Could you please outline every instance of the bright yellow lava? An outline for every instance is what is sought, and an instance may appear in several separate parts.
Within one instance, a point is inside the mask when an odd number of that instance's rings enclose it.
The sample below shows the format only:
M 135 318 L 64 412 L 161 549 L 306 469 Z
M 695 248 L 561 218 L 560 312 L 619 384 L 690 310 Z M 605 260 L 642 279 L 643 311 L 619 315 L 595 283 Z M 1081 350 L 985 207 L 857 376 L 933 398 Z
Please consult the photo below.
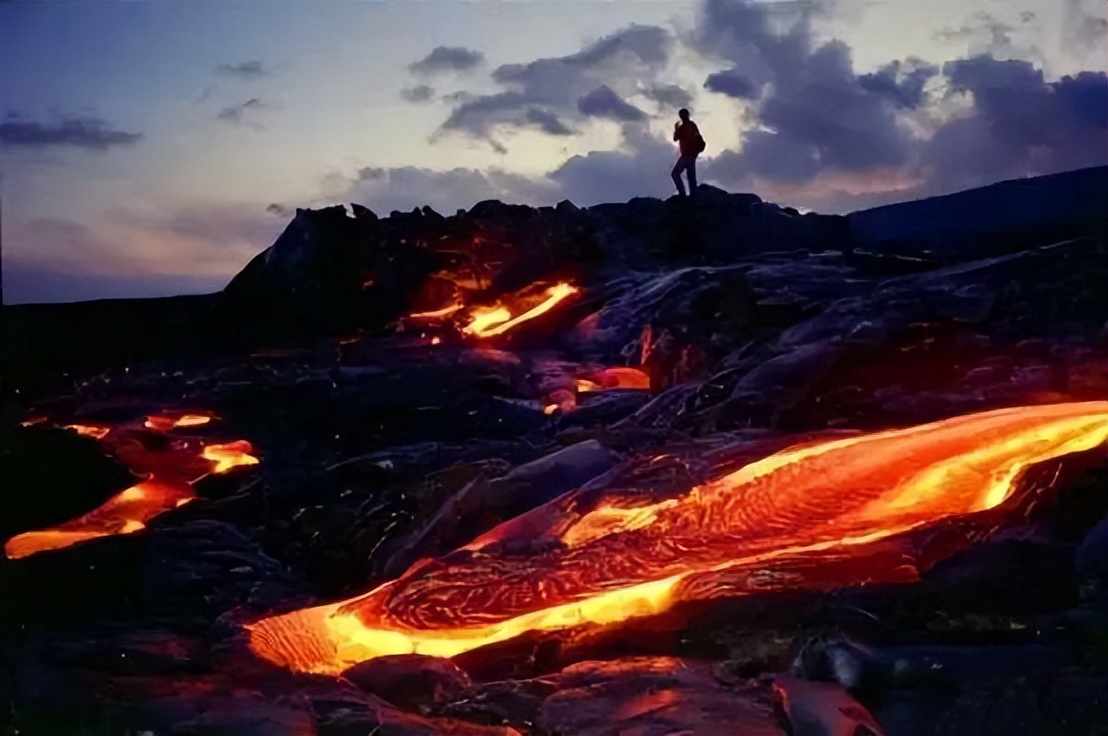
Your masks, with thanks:
M 565 515 L 527 533 L 545 539 L 553 532 L 565 550 L 533 563 L 470 545 L 474 582 L 466 583 L 467 566 L 452 566 L 446 577 L 437 577 L 433 567 L 420 567 L 358 598 L 265 619 L 249 627 L 252 650 L 261 658 L 296 671 L 335 674 L 357 662 L 384 655 L 410 653 L 450 656 L 534 631 L 559 630 L 587 623 L 603 625 L 664 611 L 678 601 L 677 585 L 691 576 L 772 569 L 773 563 L 810 559 L 829 551 L 844 559 L 864 559 L 866 545 L 950 518 L 994 509 L 1010 497 L 1023 468 L 1069 454 L 1086 451 L 1108 442 L 1108 401 L 1013 408 L 963 416 L 910 428 L 873 433 L 786 449 L 676 498 L 630 509 L 604 503 L 575 518 Z M 475 598 L 526 602 L 535 588 L 558 591 L 562 601 L 513 614 L 469 603 L 475 586 L 488 586 L 504 595 Z M 415 600 L 449 616 L 441 625 L 416 628 L 386 613 L 408 586 L 419 586 Z M 704 547 L 676 557 L 664 550 L 673 540 Z M 841 580 L 843 585 L 887 578 L 892 572 L 876 569 L 859 581 Z M 590 566 L 590 575 L 578 579 L 579 567 L 561 568 L 563 559 Z M 634 549 L 634 564 L 618 566 L 610 556 L 629 554 Z M 491 544 L 499 538 L 496 529 L 481 537 Z

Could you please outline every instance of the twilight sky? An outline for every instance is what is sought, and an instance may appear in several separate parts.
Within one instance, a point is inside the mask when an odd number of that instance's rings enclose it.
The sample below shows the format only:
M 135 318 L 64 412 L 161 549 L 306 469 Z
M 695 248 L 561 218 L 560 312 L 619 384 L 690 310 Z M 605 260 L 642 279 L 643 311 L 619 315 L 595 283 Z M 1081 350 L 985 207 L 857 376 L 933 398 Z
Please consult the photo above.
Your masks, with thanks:
M 952 0 L 707 0 L 328 1 L 164 0 L 32 2 L 0 2 L 0 177 L 3 299 L 11 303 L 216 291 L 284 228 L 295 208 L 356 201 L 382 214 L 428 204 L 446 215 L 484 199 L 549 205 L 567 197 L 579 205 L 671 194 L 672 128 L 677 107 L 689 106 L 709 145 L 698 166 L 701 181 L 828 214 L 952 191 L 1007 178 L 1108 164 L 1108 6 L 1099 0 L 956 2 Z

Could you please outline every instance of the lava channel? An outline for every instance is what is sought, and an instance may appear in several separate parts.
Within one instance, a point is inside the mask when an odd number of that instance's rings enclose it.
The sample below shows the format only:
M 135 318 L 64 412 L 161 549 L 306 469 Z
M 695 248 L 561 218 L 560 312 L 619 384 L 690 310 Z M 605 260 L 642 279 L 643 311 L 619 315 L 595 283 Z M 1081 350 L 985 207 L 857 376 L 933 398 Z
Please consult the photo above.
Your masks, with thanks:
M 4 544 L 4 555 L 10 559 L 20 559 L 44 551 L 60 549 L 88 540 L 107 536 L 132 533 L 144 529 L 150 520 L 166 511 L 183 505 L 197 498 L 191 485 L 208 474 L 224 473 L 235 467 L 259 463 L 250 443 L 242 440 L 221 444 L 200 445 L 194 441 L 178 439 L 159 451 L 151 451 L 131 437 L 136 428 L 125 425 L 117 428 L 69 425 L 69 429 L 94 438 L 129 466 L 131 470 L 145 476 L 144 480 L 114 495 L 94 510 L 57 526 L 15 535 Z M 157 415 L 147 417 L 143 425 L 145 432 L 153 428 L 158 433 L 181 427 L 200 426 L 209 423 L 211 417 L 187 414 L 176 418 Z
M 919 426 L 798 445 L 765 458 L 677 497 L 659 501 L 645 493 L 570 493 L 491 530 L 463 548 L 438 559 L 418 562 L 402 576 L 360 597 L 268 618 L 249 626 L 250 646 L 259 658 L 296 671 L 333 675 L 360 661 L 391 654 L 416 653 L 447 657 L 533 631 L 554 631 L 586 624 L 610 624 L 667 610 L 680 601 L 770 589 L 828 587 L 913 580 L 952 548 L 920 554 L 906 573 L 903 564 L 871 564 L 895 536 L 951 520 L 995 524 L 1025 467 L 1095 448 L 1108 441 L 1108 401 L 1011 408 L 963 416 Z

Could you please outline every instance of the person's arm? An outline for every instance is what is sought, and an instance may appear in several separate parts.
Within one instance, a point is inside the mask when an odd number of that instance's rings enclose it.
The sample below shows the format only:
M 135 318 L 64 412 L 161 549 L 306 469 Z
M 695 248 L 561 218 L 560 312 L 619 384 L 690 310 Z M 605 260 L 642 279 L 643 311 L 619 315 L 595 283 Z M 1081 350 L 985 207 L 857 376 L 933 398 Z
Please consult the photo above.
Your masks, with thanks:
M 679 120 L 675 125 L 673 137 L 674 142 L 679 140 L 681 128 L 681 124 Z

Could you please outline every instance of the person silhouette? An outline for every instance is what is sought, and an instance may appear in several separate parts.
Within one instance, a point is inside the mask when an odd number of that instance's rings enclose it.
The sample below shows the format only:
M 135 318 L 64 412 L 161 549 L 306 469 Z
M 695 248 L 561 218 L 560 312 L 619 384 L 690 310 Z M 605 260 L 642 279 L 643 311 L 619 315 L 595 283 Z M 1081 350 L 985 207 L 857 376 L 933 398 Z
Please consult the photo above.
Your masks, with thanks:
M 675 124 L 673 140 L 679 142 L 679 157 L 671 173 L 673 179 L 680 196 L 685 197 L 686 193 L 681 176 L 682 171 L 687 172 L 690 194 L 695 194 L 697 188 L 696 171 L 696 157 L 705 149 L 705 143 L 695 122 L 691 120 L 689 110 L 682 108 L 679 112 L 679 119 Z

